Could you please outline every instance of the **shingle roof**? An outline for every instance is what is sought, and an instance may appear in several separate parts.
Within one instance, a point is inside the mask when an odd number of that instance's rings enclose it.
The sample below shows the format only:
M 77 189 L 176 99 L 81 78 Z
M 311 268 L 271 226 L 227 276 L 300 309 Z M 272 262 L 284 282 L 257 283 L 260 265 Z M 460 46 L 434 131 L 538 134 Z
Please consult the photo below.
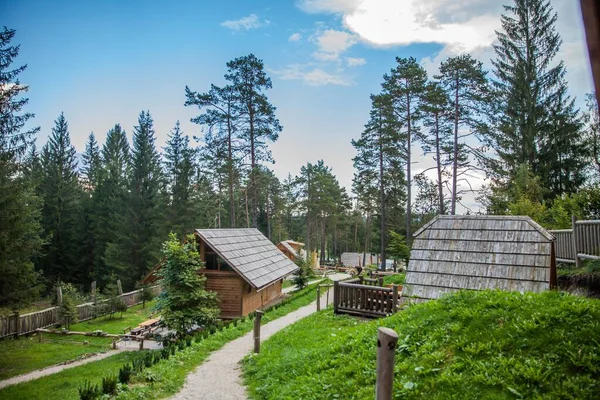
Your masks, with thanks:
M 463 289 L 477 290 L 495 288 L 503 290 L 526 291 L 538 292 L 549 288 L 553 266 L 551 251 L 554 238 L 551 234 L 528 217 L 520 216 L 438 216 L 415 233 L 403 294 L 423 299 L 434 299 L 445 293 Z
M 196 232 L 204 241 L 210 247 L 247 282 L 256 289 L 260 289 L 288 275 L 299 268 L 256 228 L 243 228 L 241 229 L 197 229 Z

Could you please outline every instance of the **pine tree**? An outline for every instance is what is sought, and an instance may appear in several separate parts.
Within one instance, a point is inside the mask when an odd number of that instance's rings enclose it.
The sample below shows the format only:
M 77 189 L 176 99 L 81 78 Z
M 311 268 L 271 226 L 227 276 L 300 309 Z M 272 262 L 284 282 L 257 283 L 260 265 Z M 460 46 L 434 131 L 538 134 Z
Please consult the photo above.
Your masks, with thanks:
M 593 164 L 596 171 L 596 179 L 600 179 L 600 110 L 598 106 L 597 98 L 595 93 L 588 93 L 586 96 L 586 101 L 587 111 L 585 115 L 585 121 L 587 124 L 587 129 L 588 141 L 590 144 L 591 155 Z
M 501 18 L 502 31 L 497 32 L 498 44 L 494 46 L 497 59 L 493 59 L 497 108 L 494 113 L 499 116 L 495 122 L 496 129 L 490 136 L 490 144 L 497 150 L 501 161 L 494 170 L 498 176 L 509 179 L 522 164 L 530 165 L 534 174 L 542 177 L 543 184 L 551 189 L 550 196 L 574 190 L 583 183 L 583 177 L 578 172 L 583 170 L 581 130 L 581 125 L 572 99 L 566 94 L 567 86 L 565 79 L 566 70 L 562 61 L 554 62 L 562 41 L 556 29 L 557 14 L 553 10 L 549 0 L 515 0 L 513 5 L 504 7 L 506 12 Z
M 262 161 L 271 161 L 272 157 L 267 147 L 267 142 L 277 140 L 282 127 L 275 115 L 276 108 L 268 100 L 265 91 L 272 88 L 271 79 L 265 74 L 263 62 L 254 55 L 249 55 L 237 58 L 227 63 L 227 73 L 225 77 L 232 85 L 236 101 L 237 113 L 240 118 L 239 127 L 241 139 L 250 159 L 250 182 L 249 187 L 252 191 L 252 226 L 257 227 L 257 205 L 258 191 L 255 182 L 258 164 Z
M 31 144 L 34 135 L 38 132 L 39 128 L 24 130 L 25 123 L 35 116 L 30 113 L 22 113 L 23 109 L 29 100 L 21 95 L 29 89 L 18 81 L 18 75 L 26 69 L 26 65 L 10 70 L 10 66 L 19 53 L 20 46 L 10 46 L 16 31 L 5 27 L 0 33 L 0 277 L 0 305 L 18 308 L 26 305 L 37 296 L 39 289 L 38 273 L 34 269 L 33 258 L 40 249 L 40 203 L 34 189 L 36 181 L 30 172 L 37 165 L 35 149 Z M 20 163 L 29 148 L 31 157 L 27 156 L 24 164 Z
M 393 183 L 396 179 L 387 179 L 391 173 L 400 175 L 403 182 L 402 165 L 404 161 L 405 152 L 397 145 L 402 136 L 398 130 L 398 124 L 394 112 L 391 93 L 385 95 L 371 96 L 372 104 L 370 119 L 361 135 L 360 139 L 352 141 L 352 145 L 357 149 L 358 154 L 353 160 L 355 169 L 357 170 L 359 179 L 369 176 L 375 177 L 372 184 L 376 186 L 378 195 L 377 209 L 379 214 L 379 240 L 382 268 L 385 268 L 389 218 L 386 212 Z M 362 186 L 357 184 L 357 188 Z
M 181 131 L 179 122 L 178 120 L 167 141 L 167 147 L 164 148 L 165 170 L 169 188 L 170 202 L 167 224 L 169 225 L 169 229 L 177 234 L 180 239 L 184 237 L 194 229 L 193 225 L 194 221 L 193 208 L 191 195 L 193 182 L 195 175 L 195 159 L 194 151 L 189 146 L 189 137 Z
M 103 287 L 111 275 L 120 272 L 115 268 L 109 268 L 106 261 L 106 255 L 108 244 L 115 241 L 115 232 L 119 232 L 126 218 L 128 187 L 128 177 L 130 169 L 130 151 L 125 132 L 117 123 L 107 134 L 107 138 L 101 152 L 101 168 L 99 172 L 100 177 L 98 186 L 94 193 L 96 210 L 95 211 L 96 219 L 95 240 L 94 267 L 93 277 L 97 282 L 98 287 Z
M 59 279 L 70 282 L 84 283 L 86 278 L 79 269 L 79 245 L 76 230 L 77 219 L 80 212 L 81 191 L 78 182 L 76 152 L 70 141 L 67 121 L 62 113 L 57 120 L 47 143 L 42 150 L 41 164 L 43 172 L 43 176 L 40 188 L 43 200 L 42 219 L 43 234 L 46 239 L 46 243 L 43 248 L 43 256 L 40 261 L 40 266 L 46 278 L 53 282 Z
M 120 272 L 125 287 L 132 288 L 136 282 L 154 266 L 158 260 L 159 255 L 158 250 L 163 237 L 163 199 L 161 191 L 163 178 L 160 166 L 160 157 L 155 146 L 155 139 L 152 119 L 148 111 L 142 111 L 138 119 L 138 125 L 134 127 L 132 161 L 130 173 L 128 180 L 129 192 L 126 198 L 126 206 L 125 217 L 115 236 L 115 240 L 108 244 L 106 256 L 107 264 L 111 267 Z
M 85 184 L 84 189 L 88 192 L 93 192 L 97 186 L 100 180 L 101 157 L 99 147 L 93 132 L 89 136 L 86 144 L 85 151 L 82 157 L 82 171 Z
M 240 115 L 241 109 L 237 103 L 236 93 L 231 85 L 223 87 L 218 87 L 212 84 L 210 91 L 206 93 L 200 94 L 193 92 L 186 86 L 186 106 L 195 105 L 201 110 L 206 110 L 203 114 L 191 119 L 192 122 L 199 124 L 207 128 L 207 134 L 211 135 L 213 142 L 211 145 L 226 146 L 225 165 L 227 172 L 228 184 L 229 226 L 233 228 L 236 226 L 236 211 L 234 191 L 235 184 L 238 179 L 236 165 L 239 161 L 239 144 L 237 138 L 237 125 L 240 119 Z
M 383 92 L 390 97 L 392 109 L 392 116 L 396 121 L 396 130 L 406 129 L 402 134 L 401 141 L 405 142 L 403 150 L 405 155 L 406 169 L 406 183 L 407 193 L 406 200 L 407 204 L 406 211 L 406 235 L 407 243 L 411 242 L 411 216 L 412 212 L 411 197 L 412 176 L 411 172 L 413 139 L 421 134 L 416 123 L 419 118 L 419 110 L 427 79 L 427 73 L 417 62 L 415 58 L 402 58 L 396 57 L 397 66 L 389 74 L 384 75 Z M 386 247 L 382 242 L 382 257 Z M 388 232 L 382 227 L 382 235 Z
M 471 188 L 468 179 L 473 170 L 481 169 L 476 165 L 475 160 L 486 159 L 482 148 L 472 144 L 483 135 L 487 133 L 486 114 L 490 102 L 489 87 L 485 71 L 483 71 L 482 64 L 467 54 L 450 58 L 440 64 L 440 74 L 436 78 L 448 97 L 449 101 L 450 115 L 453 123 L 452 172 L 451 207 L 451 214 L 456 215 L 456 205 L 460 200 L 460 194 L 473 189 L 458 191 L 458 182 L 464 182 Z M 471 143 L 467 143 L 466 138 L 471 138 Z

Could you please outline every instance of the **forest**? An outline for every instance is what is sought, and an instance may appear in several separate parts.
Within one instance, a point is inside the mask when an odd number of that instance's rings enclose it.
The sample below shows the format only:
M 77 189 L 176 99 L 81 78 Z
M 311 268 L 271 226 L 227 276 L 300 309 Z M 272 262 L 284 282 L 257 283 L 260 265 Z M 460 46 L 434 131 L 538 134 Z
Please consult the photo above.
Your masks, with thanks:
M 344 250 L 381 254 L 381 260 L 404 258 L 413 232 L 436 215 L 474 212 L 462 203 L 465 196 L 474 193 L 486 214 L 528 215 L 548 229 L 569 228 L 572 214 L 581 219 L 600 219 L 600 118 L 595 93 L 587 95 L 584 108 L 569 93 L 565 64 L 557 57 L 562 41 L 555 27 L 557 16 L 549 2 L 537 1 L 530 7 L 520 0 L 505 8 L 490 71 L 484 69 L 483 62 L 466 53 L 442 61 L 438 74 L 430 76 L 415 57 L 396 58 L 395 67 L 381 77 L 381 92 L 371 95 L 371 106 L 361 136 L 348 139 L 356 150 L 354 179 L 350 192 L 339 183 L 332 169 L 322 161 L 304 164 L 298 175 L 278 178 L 270 167 L 274 159 L 268 146 L 286 133 L 268 96 L 273 84 L 263 61 L 252 53 L 229 61 L 210 87 L 182 87 L 182 106 L 194 109 L 198 115 L 192 120 L 203 134 L 190 138 L 174 120 L 165 148 L 158 148 L 151 111 L 141 110 L 135 127 L 123 127 L 116 121 L 102 144 L 90 133 L 84 152 L 78 155 L 71 141 L 67 114 L 58 115 L 45 144 L 35 143 L 40 130 L 27 107 L 26 87 L 18 79 L 27 66 L 18 63 L 18 31 L 4 27 L 0 38 L 0 306 L 21 307 L 48 293 L 59 279 L 87 292 L 92 281 L 101 289 L 118 277 L 128 291 L 159 261 L 161 245 L 172 231 L 181 239 L 196 228 L 257 228 L 275 243 L 289 238 L 306 243 L 306 249 L 319 251 L 321 263 L 337 259 Z M 432 169 L 419 168 L 426 158 L 434 163 Z M 483 175 L 487 179 L 482 189 L 473 183 Z M 525 11 L 531 18 L 519 18 Z

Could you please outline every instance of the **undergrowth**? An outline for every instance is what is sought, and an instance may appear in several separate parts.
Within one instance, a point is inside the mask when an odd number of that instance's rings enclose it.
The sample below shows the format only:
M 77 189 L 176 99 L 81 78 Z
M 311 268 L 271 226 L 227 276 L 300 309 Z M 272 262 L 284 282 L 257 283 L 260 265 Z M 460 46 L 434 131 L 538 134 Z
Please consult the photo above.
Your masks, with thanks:
M 393 316 L 363 324 L 349 317 L 335 316 L 328 310 L 308 317 L 278 333 L 262 345 L 260 355 L 247 357 L 244 362 L 244 377 L 252 397 L 258 399 L 373 399 L 376 379 L 376 334 L 378 325 L 395 329 L 400 338 L 396 354 L 394 397 L 400 399 L 503 399 L 526 398 L 594 399 L 600 391 L 600 301 L 557 292 L 519 294 L 496 291 L 470 292 L 465 291 L 447 296 L 439 300 L 412 306 Z

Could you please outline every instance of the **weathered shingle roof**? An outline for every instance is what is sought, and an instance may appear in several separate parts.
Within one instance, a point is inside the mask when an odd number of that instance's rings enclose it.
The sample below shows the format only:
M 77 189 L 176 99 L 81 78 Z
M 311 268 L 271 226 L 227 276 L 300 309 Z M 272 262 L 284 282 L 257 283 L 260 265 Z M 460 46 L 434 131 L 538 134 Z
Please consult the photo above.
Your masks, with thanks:
M 403 294 L 423 299 L 435 299 L 445 293 L 463 289 L 478 290 L 496 288 L 506 290 L 538 292 L 550 288 L 551 271 L 554 266 L 551 257 L 552 244 L 554 237 L 548 232 L 528 217 L 518 216 L 438 216 L 415 233 Z
M 241 229 L 197 229 L 196 233 L 230 266 L 246 281 L 252 286 L 258 289 L 265 287 L 277 280 L 282 278 L 298 269 L 297 265 L 292 262 L 270 241 L 256 228 L 243 228 Z
M 279 243 L 291 253 L 297 256 L 298 254 L 298 253 L 291 245 L 288 241 L 283 241 Z

